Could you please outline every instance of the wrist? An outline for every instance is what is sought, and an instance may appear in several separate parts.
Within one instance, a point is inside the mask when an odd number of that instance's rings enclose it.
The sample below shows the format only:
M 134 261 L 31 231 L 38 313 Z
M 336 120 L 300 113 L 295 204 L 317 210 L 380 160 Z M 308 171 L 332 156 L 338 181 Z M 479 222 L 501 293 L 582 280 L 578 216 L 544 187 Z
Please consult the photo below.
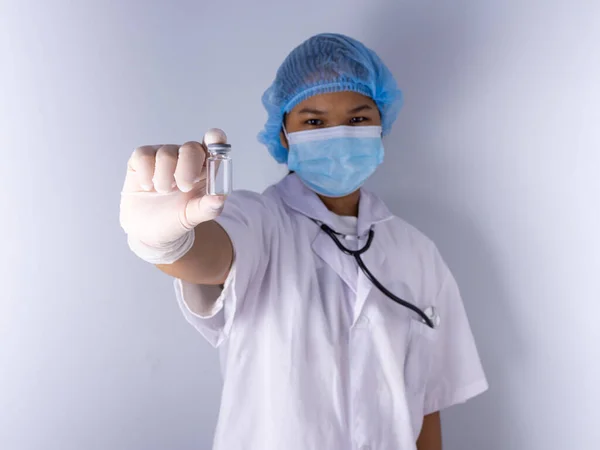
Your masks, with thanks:
M 128 244 L 133 253 L 146 262 L 156 265 L 165 265 L 172 264 L 181 258 L 193 247 L 195 236 L 194 229 L 191 229 L 175 241 L 158 245 L 150 245 L 128 235 Z

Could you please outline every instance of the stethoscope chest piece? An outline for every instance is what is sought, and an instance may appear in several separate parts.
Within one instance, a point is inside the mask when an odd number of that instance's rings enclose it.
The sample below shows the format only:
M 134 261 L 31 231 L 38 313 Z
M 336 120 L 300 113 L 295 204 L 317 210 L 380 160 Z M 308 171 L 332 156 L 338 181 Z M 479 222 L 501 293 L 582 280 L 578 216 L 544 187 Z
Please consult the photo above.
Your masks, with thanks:
M 439 315 L 437 312 L 436 308 L 432 306 L 426 308 L 423 312 L 429 319 L 433 325 L 432 329 L 433 328 L 435 329 L 439 327 L 441 320 Z M 426 324 L 426 321 L 422 319 L 421 321 Z

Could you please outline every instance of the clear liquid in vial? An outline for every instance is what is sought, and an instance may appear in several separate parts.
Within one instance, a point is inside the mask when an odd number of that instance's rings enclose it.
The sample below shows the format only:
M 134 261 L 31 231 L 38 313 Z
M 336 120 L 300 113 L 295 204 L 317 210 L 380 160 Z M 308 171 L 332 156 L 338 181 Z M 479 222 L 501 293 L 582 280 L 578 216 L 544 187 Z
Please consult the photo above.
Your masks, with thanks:
M 228 195 L 232 190 L 232 160 L 229 154 L 231 146 L 227 144 L 212 144 L 207 146 L 209 152 L 209 156 L 207 160 L 207 195 Z

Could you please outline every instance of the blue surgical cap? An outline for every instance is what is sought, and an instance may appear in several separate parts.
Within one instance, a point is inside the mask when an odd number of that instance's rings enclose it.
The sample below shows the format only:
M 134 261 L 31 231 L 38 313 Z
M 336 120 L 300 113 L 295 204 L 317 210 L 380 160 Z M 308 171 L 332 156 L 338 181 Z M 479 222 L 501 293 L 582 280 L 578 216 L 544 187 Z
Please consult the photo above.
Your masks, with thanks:
M 288 151 L 281 145 L 280 137 L 284 116 L 298 104 L 308 98 L 315 95 L 343 91 L 353 91 L 371 98 L 377 105 L 381 115 L 383 135 L 387 134 L 396 118 L 402 105 L 402 95 L 392 74 L 375 52 L 366 47 L 361 43 L 344 35 L 327 33 L 313 36 L 294 49 L 282 63 L 271 86 L 263 93 L 262 102 L 269 116 L 264 128 L 258 135 L 258 140 L 267 146 L 273 157 L 280 163 L 287 163 Z

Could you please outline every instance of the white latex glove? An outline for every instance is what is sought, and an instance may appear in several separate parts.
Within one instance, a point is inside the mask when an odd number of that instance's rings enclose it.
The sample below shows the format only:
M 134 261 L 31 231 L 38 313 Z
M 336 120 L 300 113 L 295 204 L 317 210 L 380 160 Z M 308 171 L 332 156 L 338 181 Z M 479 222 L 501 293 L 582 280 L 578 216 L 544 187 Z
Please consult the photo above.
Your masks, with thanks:
M 223 196 L 206 196 L 206 154 L 205 146 L 197 142 L 189 142 L 182 145 L 157 145 L 140 147 L 135 150 L 128 163 L 127 172 L 121 196 L 120 215 L 121 226 L 127 234 L 130 247 L 141 258 L 154 264 L 169 264 L 180 258 L 192 247 L 194 240 L 194 227 L 203 222 L 211 220 L 220 214 L 225 200 Z M 226 136 L 221 130 L 211 129 L 204 135 L 204 144 L 219 143 L 226 143 Z

